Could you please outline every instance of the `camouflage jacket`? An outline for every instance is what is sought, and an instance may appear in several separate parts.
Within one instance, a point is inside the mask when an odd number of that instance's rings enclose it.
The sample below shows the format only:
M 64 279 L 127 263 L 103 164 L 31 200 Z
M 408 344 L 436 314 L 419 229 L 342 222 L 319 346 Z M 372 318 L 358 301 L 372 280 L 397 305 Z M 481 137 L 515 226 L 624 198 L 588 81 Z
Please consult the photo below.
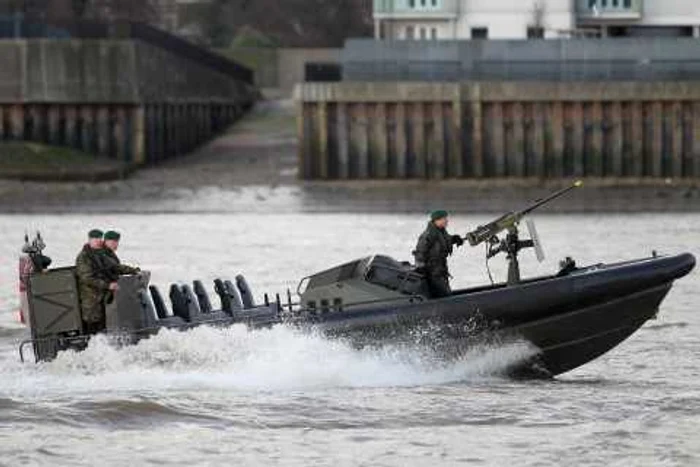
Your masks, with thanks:
M 82 315 L 84 321 L 88 323 L 100 323 L 104 318 L 104 298 L 109 289 L 109 280 L 105 273 L 105 269 L 103 257 L 99 250 L 92 249 L 89 245 L 85 245 L 79 254 L 76 259 L 76 273 L 80 298 Z
M 108 248 L 104 248 L 101 252 L 106 277 L 111 282 L 117 281 L 120 275 L 131 275 L 139 273 L 140 269 L 121 264 L 120 260 L 114 251 L 113 251 Z

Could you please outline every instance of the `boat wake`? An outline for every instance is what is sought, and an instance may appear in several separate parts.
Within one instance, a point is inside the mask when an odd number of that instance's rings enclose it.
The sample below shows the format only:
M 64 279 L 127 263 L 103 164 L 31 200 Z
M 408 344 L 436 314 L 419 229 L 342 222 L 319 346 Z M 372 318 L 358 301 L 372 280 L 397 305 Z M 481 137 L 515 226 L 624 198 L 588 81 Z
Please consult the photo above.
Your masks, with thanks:
M 445 362 L 426 357 L 424 353 L 403 348 L 355 349 L 343 342 L 305 333 L 281 326 L 269 329 L 249 330 L 243 325 L 223 329 L 203 327 L 184 332 L 165 331 L 134 346 L 117 347 L 103 337 L 94 338 L 84 353 L 65 352 L 49 363 L 18 365 L 0 370 L 0 396 L 63 396 L 70 394 L 120 391 L 130 393 L 146 394 L 150 392 L 200 390 L 268 391 L 319 390 L 334 388 L 416 386 L 480 381 L 502 377 L 508 368 L 535 355 L 538 350 L 524 342 L 474 348 L 457 361 Z

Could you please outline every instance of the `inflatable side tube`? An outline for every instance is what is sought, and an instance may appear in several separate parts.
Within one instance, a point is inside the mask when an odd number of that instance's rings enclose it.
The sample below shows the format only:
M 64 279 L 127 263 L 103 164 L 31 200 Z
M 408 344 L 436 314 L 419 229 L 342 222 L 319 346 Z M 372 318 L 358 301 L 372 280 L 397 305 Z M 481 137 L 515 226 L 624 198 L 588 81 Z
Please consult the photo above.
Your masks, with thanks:
M 223 281 L 220 279 L 216 279 L 214 282 L 214 289 L 216 293 L 219 297 L 221 302 L 221 310 L 229 315 L 233 315 L 233 308 L 231 298 L 227 291 Z
M 209 297 L 205 288 L 202 282 L 198 280 L 193 282 L 193 290 L 198 300 L 201 312 L 204 313 L 211 313 L 213 310 Z
M 158 323 L 161 328 L 163 327 L 166 328 L 179 328 L 188 324 L 182 318 L 174 316 L 170 316 L 166 318 L 161 320 Z
M 182 319 L 186 322 L 191 322 L 187 300 L 182 292 L 181 288 L 178 285 L 174 284 L 170 286 L 170 292 L 169 296 L 172 304 L 173 315 L 178 317 Z
M 255 303 L 249 286 L 246 280 L 243 275 L 238 275 L 236 278 L 236 285 L 239 291 L 241 296 L 244 309 L 250 309 L 255 307 Z
M 155 310 L 157 314 L 158 319 L 165 319 L 169 317 L 169 314 L 164 301 L 161 294 L 159 290 L 156 286 L 152 285 L 149 288 Z
M 233 311 L 239 311 L 244 309 L 244 303 L 241 296 L 240 292 L 236 286 L 234 286 L 232 282 L 228 280 L 224 282 L 225 289 L 231 300 Z

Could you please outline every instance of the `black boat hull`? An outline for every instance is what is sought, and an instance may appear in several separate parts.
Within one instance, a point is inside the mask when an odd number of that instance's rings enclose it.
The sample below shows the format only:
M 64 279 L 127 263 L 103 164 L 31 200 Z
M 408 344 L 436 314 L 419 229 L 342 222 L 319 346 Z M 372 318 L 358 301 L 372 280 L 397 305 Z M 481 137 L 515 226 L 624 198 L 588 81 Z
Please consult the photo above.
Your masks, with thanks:
M 621 343 L 657 314 L 661 303 L 670 290 L 674 280 L 688 274 L 696 263 L 691 254 L 671 257 L 656 258 L 612 265 L 602 265 L 584 269 L 563 277 L 553 277 L 531 280 L 515 286 L 498 286 L 457 292 L 453 297 L 410 305 L 372 307 L 319 317 L 315 326 L 330 336 L 347 339 L 357 346 L 376 345 L 420 345 L 446 358 L 459 358 L 475 346 L 496 342 L 526 341 L 538 348 L 536 358 L 528 358 L 506 371 L 517 374 L 559 375 L 578 367 L 604 354 Z

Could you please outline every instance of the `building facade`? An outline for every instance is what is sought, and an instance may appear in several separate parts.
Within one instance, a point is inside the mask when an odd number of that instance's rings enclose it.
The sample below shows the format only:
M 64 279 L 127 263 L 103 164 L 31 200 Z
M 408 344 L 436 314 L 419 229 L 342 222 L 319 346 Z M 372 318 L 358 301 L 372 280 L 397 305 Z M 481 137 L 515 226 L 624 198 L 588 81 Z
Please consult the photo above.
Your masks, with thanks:
M 404 40 L 503 39 L 594 37 L 630 37 L 641 36 L 700 37 L 700 0 L 526 0 L 522 1 L 504 0 L 374 0 L 375 38 Z

